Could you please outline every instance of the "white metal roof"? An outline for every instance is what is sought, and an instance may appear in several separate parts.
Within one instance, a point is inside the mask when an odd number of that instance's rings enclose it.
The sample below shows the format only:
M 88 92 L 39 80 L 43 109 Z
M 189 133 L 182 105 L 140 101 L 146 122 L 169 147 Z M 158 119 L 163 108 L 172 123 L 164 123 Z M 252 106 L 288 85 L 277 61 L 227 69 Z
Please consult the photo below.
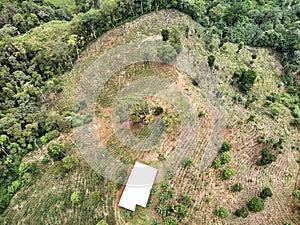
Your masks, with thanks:
M 136 162 L 134 167 L 131 172 L 119 203 L 119 206 L 127 209 L 133 211 L 135 211 L 136 205 L 139 205 L 143 207 L 146 207 L 149 197 L 151 189 L 156 177 L 157 171 L 157 169 L 141 163 L 137 162 Z

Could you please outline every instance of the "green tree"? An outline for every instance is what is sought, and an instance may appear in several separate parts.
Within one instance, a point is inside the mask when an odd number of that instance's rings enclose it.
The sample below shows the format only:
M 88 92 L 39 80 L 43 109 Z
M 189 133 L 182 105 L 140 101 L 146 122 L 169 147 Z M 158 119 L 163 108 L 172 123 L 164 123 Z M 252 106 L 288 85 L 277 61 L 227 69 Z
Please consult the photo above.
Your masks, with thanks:
M 232 168 L 231 167 L 227 167 L 223 170 L 222 174 L 222 178 L 223 180 L 227 180 L 231 178 L 234 174 L 234 172 Z
M 262 166 L 265 165 L 270 164 L 278 159 L 277 158 L 274 154 L 272 154 L 267 148 L 263 148 L 261 152 L 261 158 L 258 162 L 258 165 Z
M 220 153 L 224 152 L 229 151 L 232 149 L 232 145 L 228 142 L 227 141 L 223 142 L 223 143 L 219 151 Z
M 163 45 L 162 47 L 158 48 L 158 50 L 157 52 L 158 56 L 163 63 L 167 64 L 175 60 L 177 56 L 177 54 L 176 50 L 173 46 L 169 45 Z
M 220 157 L 222 164 L 224 164 L 229 163 L 231 159 L 230 154 L 229 152 L 223 152 Z
M 47 150 L 47 152 L 50 157 L 54 160 L 59 160 L 63 158 L 65 154 L 65 148 L 63 144 L 59 142 L 55 143 L 56 142 L 52 142 L 48 145 Z
M 234 214 L 239 217 L 245 218 L 248 217 L 249 213 L 246 207 L 242 207 L 242 208 L 236 210 Z
M 263 210 L 264 208 L 264 203 L 263 199 L 262 199 L 259 197 L 253 197 L 247 204 L 248 207 L 250 211 L 255 212 L 259 212 Z
M 224 207 L 220 207 L 220 208 L 216 210 L 215 214 L 222 219 L 224 219 L 228 217 L 229 215 L 229 214 L 228 210 Z
M 273 195 L 272 191 L 269 187 L 265 187 L 267 188 L 264 188 L 260 194 L 260 197 L 265 200 L 266 199 L 269 197 L 272 197 Z

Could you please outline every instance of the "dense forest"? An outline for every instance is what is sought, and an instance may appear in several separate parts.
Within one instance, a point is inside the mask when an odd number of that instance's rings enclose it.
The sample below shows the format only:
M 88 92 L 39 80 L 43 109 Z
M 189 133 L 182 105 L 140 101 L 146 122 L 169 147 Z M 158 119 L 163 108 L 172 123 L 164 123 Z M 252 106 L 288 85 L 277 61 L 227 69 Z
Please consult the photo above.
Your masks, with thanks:
M 220 45 L 229 42 L 261 47 L 269 47 L 276 51 L 283 67 L 282 81 L 287 89 L 283 96 L 270 96 L 271 100 L 279 102 L 289 108 L 294 118 L 290 123 L 300 129 L 300 4 L 299 0 L 217 0 L 213 1 L 197 0 L 192 1 L 176 0 L 114 0 L 108 1 L 86 0 L 75 0 L 74 5 L 70 7 L 66 5 L 53 4 L 51 0 L 31 0 L 25 1 L 15 0 L 11 1 L 4 0 L 0 2 L 0 82 L 1 86 L 0 99 L 0 149 L 0 214 L 6 209 L 12 197 L 26 182 L 25 172 L 34 172 L 36 165 L 32 163 L 21 163 L 22 158 L 29 152 L 38 149 L 72 127 L 72 122 L 66 118 L 71 114 L 72 109 L 67 109 L 63 112 L 59 111 L 49 111 L 40 114 L 44 104 L 48 101 L 47 93 L 59 93 L 62 89 L 60 78 L 64 73 L 72 68 L 73 64 L 87 45 L 105 32 L 119 25 L 134 19 L 144 14 L 161 9 L 176 9 L 189 15 L 194 20 L 206 28 L 206 40 L 208 44 L 213 35 L 220 39 Z M 48 34 L 38 31 L 42 26 L 47 26 Z

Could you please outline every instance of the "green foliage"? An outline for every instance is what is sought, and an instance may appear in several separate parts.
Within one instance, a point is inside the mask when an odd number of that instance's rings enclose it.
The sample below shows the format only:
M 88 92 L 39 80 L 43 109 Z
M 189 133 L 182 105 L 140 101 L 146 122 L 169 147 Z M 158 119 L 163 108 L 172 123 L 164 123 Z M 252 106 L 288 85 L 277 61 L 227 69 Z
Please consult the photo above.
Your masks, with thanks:
M 166 218 L 165 216 L 164 222 L 165 220 L 165 225 L 177 225 L 177 221 L 175 217 L 171 216 L 167 216 Z
M 160 222 L 159 221 L 155 219 L 156 220 L 152 220 L 150 224 L 151 225 L 160 225 Z
M 241 183 L 237 183 L 231 186 L 233 187 L 231 188 L 232 192 L 239 192 L 243 190 L 243 185 Z
M 199 85 L 196 79 L 192 79 L 192 83 L 194 86 L 198 86 Z
M 218 157 L 214 160 L 213 165 L 215 169 L 222 167 L 220 166 L 222 166 L 222 161 L 220 157 Z
M 216 210 L 215 214 L 222 219 L 224 219 L 228 217 L 229 215 L 229 214 L 228 210 L 224 207 L 220 207 L 220 208 Z
M 67 156 L 62 159 L 63 165 L 63 167 L 67 169 L 68 171 L 77 166 L 79 162 L 79 160 L 73 156 Z
M 104 220 L 102 220 L 95 225 L 108 225 L 108 223 Z
M 213 55 L 209 55 L 208 58 L 208 64 L 211 69 L 214 67 L 215 60 L 215 56 Z
M 190 196 L 186 194 L 182 195 L 180 195 L 180 197 L 178 201 L 183 204 L 186 205 L 191 205 L 193 202 Z
M 169 40 L 170 34 L 169 30 L 165 29 L 164 28 L 161 32 L 161 36 L 162 34 L 163 41 L 168 41 Z
M 155 186 L 153 186 L 150 192 L 151 195 L 153 195 L 157 194 L 158 190 Z
M 300 196 L 300 191 L 298 188 L 296 191 L 295 189 L 292 193 L 293 196 L 299 198 Z
M 77 204 L 81 203 L 82 199 L 81 194 L 79 191 L 76 191 L 72 193 L 70 197 L 70 201 L 74 204 Z
M 244 42 L 240 42 L 238 45 L 238 48 L 237 53 L 239 53 L 242 48 L 243 50 L 244 46 Z
M 257 77 L 257 75 L 255 71 L 250 69 L 251 70 L 241 69 L 236 71 L 235 71 L 232 78 L 233 78 L 233 80 L 238 86 L 241 91 L 246 93 L 250 91 L 254 84 Z
M 287 221 L 282 224 L 284 225 L 294 225 L 290 222 L 287 222 Z
M 228 142 L 227 141 L 223 142 L 223 143 L 219 151 L 221 153 L 228 151 L 230 151 L 232 149 L 232 145 Z
M 183 168 L 187 168 L 192 166 L 193 162 L 191 158 L 185 158 L 183 159 L 182 159 L 181 163 L 183 167 Z
M 272 197 L 273 195 L 273 194 L 270 188 L 269 187 L 265 187 L 267 188 L 264 188 L 260 194 L 260 197 L 265 200 L 266 199 L 269 197 Z
M 248 207 L 250 211 L 255 212 L 259 212 L 263 210 L 264 208 L 264 203 L 263 199 L 262 199 L 259 197 L 254 197 L 247 203 L 247 207 Z
M 162 114 L 164 111 L 162 107 L 161 106 L 158 106 L 154 107 L 154 115 L 156 116 Z
M 261 158 L 258 162 L 258 165 L 263 166 L 265 165 L 270 164 L 278 159 L 277 158 L 274 154 L 272 154 L 267 148 L 263 148 L 261 154 L 262 157 Z
M 100 202 L 101 198 L 101 194 L 99 192 L 95 191 L 96 192 L 92 192 L 90 196 L 91 202 L 94 204 L 98 204 Z
M 227 180 L 231 178 L 234 174 L 234 172 L 232 168 L 231 167 L 227 167 L 223 170 L 222 174 L 222 178 L 223 180 Z
M 270 109 L 270 115 L 274 118 L 279 116 L 281 111 L 280 110 L 278 107 L 274 106 L 273 105 Z
M 131 106 L 130 111 L 130 116 L 131 120 L 135 123 L 145 122 L 146 118 L 146 117 L 149 113 L 149 110 L 150 108 L 147 102 L 143 100 L 140 100 Z
M 171 45 L 163 45 L 163 46 L 159 48 L 157 52 L 158 56 L 163 63 L 167 64 L 175 60 L 177 56 L 177 52 L 175 48 Z
M 198 117 L 205 117 L 206 116 L 206 112 L 204 110 L 200 110 L 198 114 Z
M 92 175 L 96 185 L 99 185 L 103 183 L 104 179 L 102 175 L 94 171 L 93 171 Z
M 245 218 L 248 217 L 249 213 L 246 207 L 242 207 L 242 208 L 236 210 L 234 214 L 239 217 Z
M 65 174 L 67 172 L 65 168 L 63 167 L 63 163 L 60 161 L 58 161 L 54 163 L 51 167 L 49 171 L 49 174 L 53 175 L 56 178 L 62 178 Z
M 167 207 L 162 203 L 161 203 L 157 205 L 156 210 L 157 214 L 160 216 L 165 216 L 167 211 Z
M 53 142 L 52 142 L 48 145 L 47 150 L 47 152 L 50 157 L 54 160 L 59 160 L 63 158 L 65 154 L 65 147 L 62 143 L 58 142 L 57 143 Z
M 213 165 L 215 169 L 219 168 L 223 165 L 229 163 L 231 159 L 230 154 L 230 153 L 226 151 L 224 152 L 218 157 L 214 160 Z
M 176 206 L 177 215 L 178 219 L 180 222 L 188 215 L 188 211 L 185 205 L 181 204 L 180 204 Z
M 22 175 L 26 173 L 31 173 L 33 174 L 37 172 L 38 168 L 37 163 L 35 162 L 30 162 L 26 163 L 21 163 L 19 166 L 19 174 Z
M 220 157 L 222 165 L 225 164 L 229 163 L 231 159 L 230 154 L 229 152 L 223 152 Z
M 255 122 L 256 120 L 256 115 L 255 114 L 251 114 L 247 120 L 247 122 Z

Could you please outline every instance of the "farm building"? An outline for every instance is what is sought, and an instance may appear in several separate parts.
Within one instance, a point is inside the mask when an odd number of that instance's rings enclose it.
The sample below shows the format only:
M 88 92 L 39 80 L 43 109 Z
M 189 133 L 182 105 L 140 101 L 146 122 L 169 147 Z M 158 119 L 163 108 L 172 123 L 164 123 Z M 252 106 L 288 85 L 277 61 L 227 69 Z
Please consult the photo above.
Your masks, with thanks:
M 149 198 L 150 192 L 156 177 L 157 171 L 158 170 L 154 168 L 144 164 L 137 162 L 136 162 L 133 169 L 132 170 L 127 182 L 119 203 L 119 206 L 132 211 L 135 211 L 136 205 L 139 205 L 143 207 L 146 207 Z

